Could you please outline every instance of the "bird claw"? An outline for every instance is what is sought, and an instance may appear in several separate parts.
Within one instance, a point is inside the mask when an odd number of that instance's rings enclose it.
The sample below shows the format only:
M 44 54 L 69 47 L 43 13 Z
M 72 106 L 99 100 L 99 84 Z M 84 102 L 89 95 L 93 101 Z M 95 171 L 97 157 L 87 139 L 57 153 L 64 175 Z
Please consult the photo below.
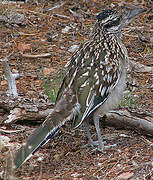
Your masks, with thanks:
M 89 140 L 89 145 L 93 147 L 98 146 L 99 146 L 99 142 L 97 141 L 92 141 L 90 142 Z M 107 143 L 108 142 L 104 141 L 102 143 L 103 145 Z
M 89 142 L 89 143 L 82 146 L 80 147 L 82 148 L 86 148 L 87 146 L 91 146 L 92 147 L 92 151 L 98 151 L 102 153 L 105 153 L 105 150 L 110 148 L 118 146 L 116 145 L 118 144 L 108 145 L 110 146 L 105 146 L 106 142 L 107 141 L 102 142 L 102 143 L 100 146 L 98 141 L 91 141 L 93 142 Z
M 108 145 L 110 146 L 105 146 L 106 142 L 106 141 L 103 142 L 99 144 L 99 142 L 97 141 L 91 141 L 93 142 L 89 144 L 93 147 L 96 147 L 92 150 L 96 151 L 94 150 L 98 150 L 99 152 L 103 152 L 104 154 L 104 150 L 114 147 L 118 146 L 116 145 L 118 144 Z

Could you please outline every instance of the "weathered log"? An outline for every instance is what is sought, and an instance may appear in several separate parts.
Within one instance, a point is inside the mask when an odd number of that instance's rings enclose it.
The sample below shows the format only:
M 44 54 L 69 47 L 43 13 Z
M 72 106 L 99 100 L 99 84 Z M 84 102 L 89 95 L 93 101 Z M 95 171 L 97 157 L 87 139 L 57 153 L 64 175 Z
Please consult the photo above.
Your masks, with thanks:
M 10 97 L 5 94 L 2 94 L 1 92 L 0 101 L 0 124 L 11 124 L 16 122 L 17 121 L 30 120 L 28 121 L 42 122 L 46 117 L 49 113 L 53 107 L 53 103 L 48 102 L 43 99 L 38 99 L 40 100 L 36 101 L 26 98 L 22 98 L 20 97 L 15 99 L 11 99 Z
M 134 108 L 133 110 L 127 109 L 117 109 L 119 110 L 115 110 L 108 113 L 107 113 L 106 117 L 107 116 L 104 121 L 107 126 L 112 126 L 117 128 L 121 128 L 134 130 L 142 134 L 153 136 L 153 113 L 149 113 L 142 111 L 136 111 Z
M 37 102 L 30 100 L 22 98 L 21 97 L 17 99 L 12 99 L 4 94 L 0 96 L 0 108 L 1 114 L 3 114 L 1 117 L 2 120 L 0 122 L 2 124 L 11 124 L 16 122 L 17 121 L 29 120 L 29 124 L 31 120 L 32 121 L 39 122 L 39 123 L 44 121 L 48 114 L 52 111 L 53 107 L 53 103 L 45 102 L 47 101 L 40 100 Z M 109 112 L 106 116 L 108 117 L 103 120 L 103 123 L 107 125 L 108 126 L 113 126 L 117 128 L 131 129 L 139 132 L 143 134 L 153 136 L 153 113 L 149 113 L 144 111 L 138 111 L 138 109 L 135 109 L 123 108 L 121 109 L 116 110 Z

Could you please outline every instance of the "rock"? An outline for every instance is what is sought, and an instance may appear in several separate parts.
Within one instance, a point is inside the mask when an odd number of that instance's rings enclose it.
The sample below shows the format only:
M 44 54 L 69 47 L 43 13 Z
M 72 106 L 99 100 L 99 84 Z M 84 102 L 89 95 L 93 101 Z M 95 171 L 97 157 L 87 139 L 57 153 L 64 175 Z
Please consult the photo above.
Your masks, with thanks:
M 0 138 L 0 142 L 7 143 L 10 141 L 10 140 L 11 139 L 6 136 L 1 135 Z
M 72 28 L 68 26 L 66 26 L 66 27 L 62 29 L 62 33 L 64 34 L 69 32 L 68 31 Z
M 79 47 L 79 45 L 73 45 L 67 50 L 72 53 L 76 51 Z
M 134 174 L 133 172 L 127 172 L 120 174 L 118 177 L 119 180 L 127 180 L 131 178 Z
M 10 140 L 11 139 L 6 136 L 0 135 L 0 152 L 3 153 L 8 151 L 10 149 L 8 147 L 12 146 L 11 145 L 9 142 Z

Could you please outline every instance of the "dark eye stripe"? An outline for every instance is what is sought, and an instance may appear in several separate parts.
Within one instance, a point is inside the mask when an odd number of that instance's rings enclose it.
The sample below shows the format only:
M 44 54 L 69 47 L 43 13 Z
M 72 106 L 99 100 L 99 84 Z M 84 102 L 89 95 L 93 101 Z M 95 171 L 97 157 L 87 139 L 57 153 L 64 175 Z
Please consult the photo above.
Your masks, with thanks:
M 108 23 L 103 26 L 106 28 L 108 28 L 119 25 L 120 21 L 120 17 L 117 17 L 109 21 L 108 22 Z
M 98 14 L 97 17 L 98 21 L 101 21 L 106 18 L 110 16 L 109 15 L 113 14 L 115 12 L 113 10 L 109 9 L 107 10 L 106 10 Z

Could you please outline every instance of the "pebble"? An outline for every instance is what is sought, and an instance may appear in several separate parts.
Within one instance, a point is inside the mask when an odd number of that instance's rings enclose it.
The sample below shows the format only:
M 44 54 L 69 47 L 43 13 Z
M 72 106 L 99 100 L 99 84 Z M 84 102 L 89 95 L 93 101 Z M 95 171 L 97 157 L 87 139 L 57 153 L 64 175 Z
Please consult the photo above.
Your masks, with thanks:
M 72 28 L 68 26 L 66 26 L 66 27 L 62 29 L 62 33 L 64 34 L 69 32 L 68 31 Z
M 72 53 L 76 51 L 79 47 L 79 45 L 73 45 L 67 50 Z

